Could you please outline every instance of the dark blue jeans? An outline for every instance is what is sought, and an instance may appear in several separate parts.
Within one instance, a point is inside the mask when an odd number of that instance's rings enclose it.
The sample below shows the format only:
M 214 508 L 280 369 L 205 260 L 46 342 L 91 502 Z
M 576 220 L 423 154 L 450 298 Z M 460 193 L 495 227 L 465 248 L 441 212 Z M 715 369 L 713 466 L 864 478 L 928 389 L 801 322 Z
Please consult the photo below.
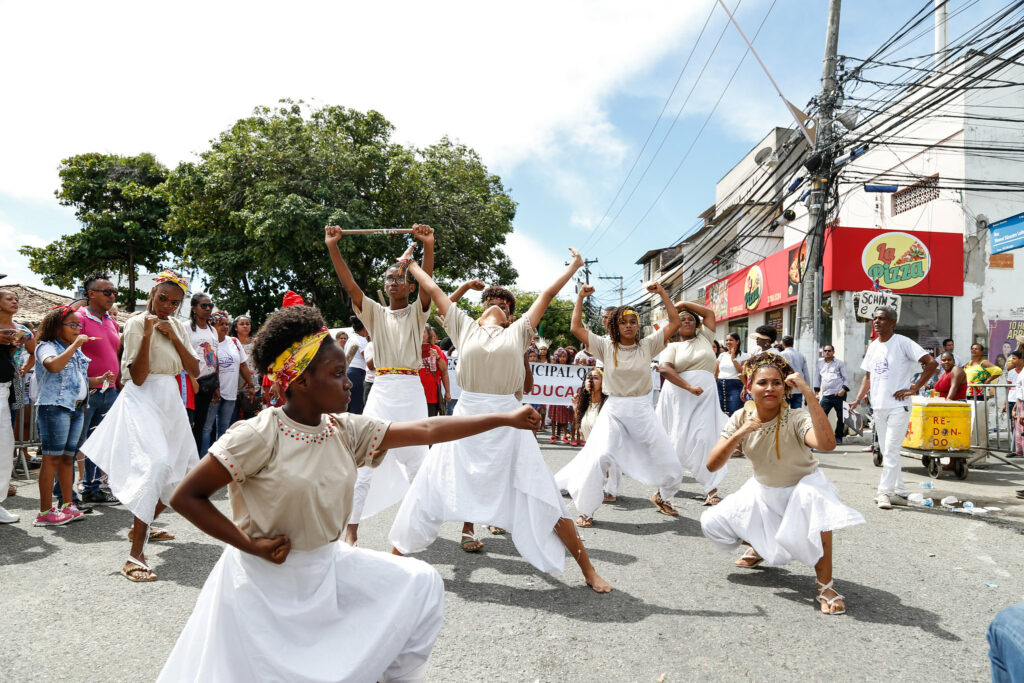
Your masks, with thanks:
M 717 381 L 720 404 L 723 411 L 730 416 L 743 407 L 742 392 L 744 384 L 742 380 L 738 379 L 723 379 Z
M 997 614 L 988 628 L 987 635 L 989 646 L 990 670 L 993 683 L 1012 683 L 1024 680 L 1024 601 L 1005 608 Z
M 827 418 L 830 410 L 835 410 L 837 417 L 837 422 L 835 430 L 835 436 L 837 440 L 841 440 L 844 432 L 844 421 L 843 412 L 844 398 L 837 395 L 825 395 L 820 401 L 820 405 Z
M 795 390 L 794 390 L 788 401 L 791 408 L 794 409 L 803 408 L 803 395 Z

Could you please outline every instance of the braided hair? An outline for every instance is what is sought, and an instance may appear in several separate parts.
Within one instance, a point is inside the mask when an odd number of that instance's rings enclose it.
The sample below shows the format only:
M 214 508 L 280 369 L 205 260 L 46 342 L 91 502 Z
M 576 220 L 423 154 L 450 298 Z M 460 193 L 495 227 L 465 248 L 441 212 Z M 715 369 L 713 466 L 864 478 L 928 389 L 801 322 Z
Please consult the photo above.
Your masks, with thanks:
M 588 382 L 594 376 L 603 376 L 602 370 L 598 368 L 589 371 L 580 390 L 577 394 L 574 400 L 575 405 L 574 418 L 574 429 L 579 431 L 581 421 L 589 409 L 590 406 L 593 402 L 592 390 L 588 386 Z M 607 396 L 602 382 L 602 388 L 599 403 L 603 408 L 604 400 Z
M 621 318 L 626 314 L 637 315 L 635 310 L 629 304 L 615 308 L 610 314 L 608 332 L 613 345 L 613 357 L 614 367 L 618 367 L 617 356 L 618 349 L 621 344 L 621 335 L 619 325 Z

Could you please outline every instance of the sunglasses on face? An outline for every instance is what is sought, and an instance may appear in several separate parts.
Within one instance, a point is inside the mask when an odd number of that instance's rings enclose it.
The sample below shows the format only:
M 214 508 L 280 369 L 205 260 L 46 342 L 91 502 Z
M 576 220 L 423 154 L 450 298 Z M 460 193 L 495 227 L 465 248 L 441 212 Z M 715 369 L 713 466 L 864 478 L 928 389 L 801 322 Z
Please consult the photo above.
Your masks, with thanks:
M 107 289 L 92 289 L 91 291 L 95 292 L 100 293 L 108 297 L 116 297 L 119 292 L 116 288 L 109 288 Z
M 205 303 L 202 303 L 198 304 L 199 308 L 203 309 L 204 310 L 210 310 L 213 308 L 213 304 L 209 302 Z

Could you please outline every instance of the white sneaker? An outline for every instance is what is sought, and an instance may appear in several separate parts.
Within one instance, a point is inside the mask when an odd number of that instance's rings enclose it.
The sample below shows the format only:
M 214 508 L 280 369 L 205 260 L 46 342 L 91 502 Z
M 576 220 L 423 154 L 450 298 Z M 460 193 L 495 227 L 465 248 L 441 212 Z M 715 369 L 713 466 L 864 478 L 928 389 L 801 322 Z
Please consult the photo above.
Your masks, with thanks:
M 892 503 L 888 494 L 878 494 L 875 500 L 878 508 L 887 510 L 892 508 Z
M 1 506 L 0 507 L 0 523 L 6 524 L 18 522 L 20 517 L 11 513 Z
M 908 506 L 908 497 L 895 493 L 889 496 L 890 500 L 892 506 Z

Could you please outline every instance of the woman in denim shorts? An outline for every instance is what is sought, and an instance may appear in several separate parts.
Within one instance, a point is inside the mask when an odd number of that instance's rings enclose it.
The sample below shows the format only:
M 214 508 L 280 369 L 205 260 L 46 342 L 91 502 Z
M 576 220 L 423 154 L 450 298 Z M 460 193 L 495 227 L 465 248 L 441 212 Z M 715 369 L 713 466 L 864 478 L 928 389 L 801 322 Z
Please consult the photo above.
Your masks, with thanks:
M 79 348 L 90 338 L 80 332 L 81 326 L 76 312 L 70 306 L 62 306 L 49 311 L 40 325 L 37 346 L 35 352 L 38 389 L 38 424 L 41 444 L 40 451 L 43 462 L 39 471 L 40 511 L 34 522 L 34 526 L 59 526 L 84 518 L 73 502 L 73 462 L 83 427 L 89 380 L 87 374 L 89 360 Z M 52 504 L 52 487 L 55 474 L 58 480 L 63 500 L 67 501 L 59 511 Z

